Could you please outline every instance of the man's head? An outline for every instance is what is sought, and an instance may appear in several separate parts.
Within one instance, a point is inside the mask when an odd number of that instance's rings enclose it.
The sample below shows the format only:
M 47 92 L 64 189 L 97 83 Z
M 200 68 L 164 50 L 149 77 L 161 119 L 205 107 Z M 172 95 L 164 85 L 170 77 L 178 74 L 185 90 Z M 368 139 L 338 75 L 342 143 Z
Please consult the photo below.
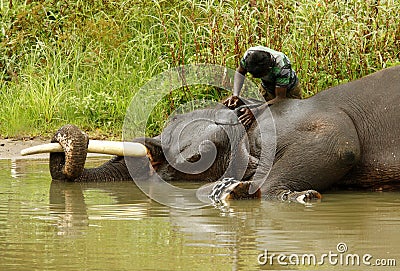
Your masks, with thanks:
M 260 51 L 254 50 L 256 51 L 249 51 L 246 56 L 242 64 L 243 67 L 256 78 L 259 78 L 265 75 L 269 72 L 273 65 L 273 61 L 272 56 L 268 52 Z

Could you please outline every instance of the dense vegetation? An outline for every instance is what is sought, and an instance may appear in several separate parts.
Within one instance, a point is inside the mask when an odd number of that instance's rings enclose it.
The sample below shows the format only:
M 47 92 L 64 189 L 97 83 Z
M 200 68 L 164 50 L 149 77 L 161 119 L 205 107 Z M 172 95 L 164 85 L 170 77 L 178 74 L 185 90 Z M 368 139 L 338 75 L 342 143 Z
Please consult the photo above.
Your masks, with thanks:
M 142 1 L 138 0 L 20 1 L 0 1 L 0 136 L 27 136 L 44 135 L 67 123 L 73 123 L 89 131 L 91 135 L 120 136 L 127 106 L 138 89 L 155 75 L 169 68 L 181 65 L 199 63 L 210 63 L 235 68 L 241 56 L 249 46 L 265 45 L 288 54 L 299 74 L 306 97 L 328 87 L 342 83 L 399 63 L 400 33 L 400 0 L 352 0 L 348 1 L 308 0 L 219 0 L 164 0 Z M 219 100 L 229 93 L 211 88 L 197 86 L 171 92 L 161 104 L 161 108 L 152 119 L 149 134 L 157 133 L 166 117 L 180 102 L 198 97 Z

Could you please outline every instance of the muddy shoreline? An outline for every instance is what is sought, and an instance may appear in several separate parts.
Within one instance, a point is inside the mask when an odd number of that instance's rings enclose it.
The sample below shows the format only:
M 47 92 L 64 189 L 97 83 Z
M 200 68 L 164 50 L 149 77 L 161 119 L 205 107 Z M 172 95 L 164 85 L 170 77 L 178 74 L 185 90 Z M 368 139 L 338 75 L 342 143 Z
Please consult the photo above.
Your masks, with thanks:
M 45 159 L 49 157 L 49 154 L 39 154 L 28 156 L 21 156 L 20 152 L 23 149 L 42 144 L 50 143 L 50 139 L 40 138 L 17 139 L 11 138 L 13 139 L 0 139 L 0 159 Z

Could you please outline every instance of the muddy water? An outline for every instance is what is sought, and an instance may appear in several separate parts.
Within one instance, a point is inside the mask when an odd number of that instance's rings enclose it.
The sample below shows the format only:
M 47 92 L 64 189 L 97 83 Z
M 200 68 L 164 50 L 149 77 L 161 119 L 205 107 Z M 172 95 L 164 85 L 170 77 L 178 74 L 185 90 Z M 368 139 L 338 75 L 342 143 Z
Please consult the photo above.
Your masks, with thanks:
M 210 207 L 188 211 L 172 209 L 149 200 L 133 183 L 89 184 L 52 183 L 46 160 L 0 160 L 0 270 L 398 270 L 400 263 L 400 193 L 367 193 L 353 192 L 324 194 L 324 201 L 309 206 L 276 202 L 256 201 L 233 202 L 231 206 L 221 209 Z M 92 159 L 90 164 L 95 165 L 104 159 Z

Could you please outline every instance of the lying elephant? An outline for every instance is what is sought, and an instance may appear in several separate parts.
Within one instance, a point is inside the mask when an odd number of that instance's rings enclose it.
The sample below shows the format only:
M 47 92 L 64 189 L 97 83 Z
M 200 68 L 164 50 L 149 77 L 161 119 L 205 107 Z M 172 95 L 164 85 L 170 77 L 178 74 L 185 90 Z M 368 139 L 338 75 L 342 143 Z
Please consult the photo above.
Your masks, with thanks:
M 394 187 L 400 183 L 400 65 L 374 73 L 358 80 L 331 88 L 305 100 L 287 99 L 270 107 L 276 130 L 267 131 L 264 137 L 264 141 L 260 139 L 263 115 L 245 130 L 237 120 L 236 114 L 229 114 L 230 110 L 224 107 L 199 110 L 175 116 L 160 135 L 154 138 L 141 138 L 134 140 L 145 145 L 148 150 L 148 157 L 124 159 L 121 155 L 116 157 L 95 169 L 84 169 L 88 138 L 74 126 L 68 125 L 59 130 L 53 140 L 63 146 L 65 153 L 52 153 L 50 157 L 50 170 L 53 178 L 74 181 L 107 181 L 128 180 L 132 178 L 127 166 L 127 161 L 139 172 L 138 176 L 146 176 L 155 172 L 167 181 L 180 180 L 213 182 L 228 177 L 238 180 L 234 185 L 222 189 L 230 189 L 224 195 L 229 198 L 264 197 L 269 199 L 296 200 L 304 201 L 320 197 L 319 191 L 325 191 L 334 187 L 379 190 Z M 264 164 L 261 160 L 261 144 L 266 144 L 266 148 L 274 151 L 272 167 L 263 170 Z M 252 183 L 256 182 L 256 172 L 261 169 L 266 178 L 260 188 L 249 193 Z M 196 123 L 196 119 L 213 119 L 206 121 Z M 214 116 L 226 116 L 225 122 L 223 117 L 217 118 Z

